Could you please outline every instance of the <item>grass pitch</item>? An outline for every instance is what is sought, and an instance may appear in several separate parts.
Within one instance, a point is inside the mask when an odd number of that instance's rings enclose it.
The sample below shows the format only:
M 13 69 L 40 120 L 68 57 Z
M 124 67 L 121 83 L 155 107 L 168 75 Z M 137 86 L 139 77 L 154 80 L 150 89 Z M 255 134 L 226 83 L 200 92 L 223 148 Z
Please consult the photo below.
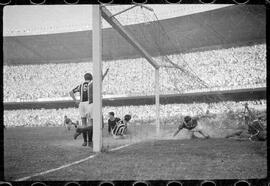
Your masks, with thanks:
M 146 127 L 138 126 L 133 125 L 130 129 L 133 137 L 122 140 L 115 140 L 107 135 L 107 129 L 104 129 L 104 145 L 112 148 L 126 144 L 132 144 L 132 145 L 116 151 L 99 154 L 95 157 L 84 162 L 73 166 L 40 176 L 30 178 L 30 180 L 123 180 L 180 179 L 240 179 L 263 178 L 267 176 L 267 151 L 266 142 L 251 142 L 247 140 L 242 141 L 238 141 L 230 139 L 210 139 L 206 140 L 200 139 L 184 139 L 185 131 L 174 140 L 169 138 L 177 126 L 169 126 L 160 141 L 151 139 L 155 130 L 154 126 L 150 125 Z M 67 131 L 63 128 L 58 127 L 52 128 L 9 128 L 4 131 L 4 160 L 5 180 L 10 181 L 61 166 L 87 157 L 93 154 L 91 147 L 82 147 L 82 137 L 73 141 L 74 128 L 72 131 Z

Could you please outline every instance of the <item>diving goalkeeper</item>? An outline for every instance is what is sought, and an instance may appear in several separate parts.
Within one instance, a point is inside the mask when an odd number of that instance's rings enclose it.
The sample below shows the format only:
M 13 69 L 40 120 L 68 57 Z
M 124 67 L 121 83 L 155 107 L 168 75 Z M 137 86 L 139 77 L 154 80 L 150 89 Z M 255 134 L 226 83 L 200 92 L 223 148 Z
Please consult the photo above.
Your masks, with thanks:
M 184 119 L 185 120 L 181 123 L 180 124 L 177 130 L 173 135 L 174 138 L 182 129 L 187 129 L 191 134 L 191 138 L 195 138 L 197 137 L 193 134 L 196 132 L 200 133 L 205 139 L 209 138 L 210 136 L 206 134 L 203 131 L 202 133 L 202 128 L 200 124 L 197 120 L 199 119 L 195 118 L 192 118 L 189 116 L 185 116 Z

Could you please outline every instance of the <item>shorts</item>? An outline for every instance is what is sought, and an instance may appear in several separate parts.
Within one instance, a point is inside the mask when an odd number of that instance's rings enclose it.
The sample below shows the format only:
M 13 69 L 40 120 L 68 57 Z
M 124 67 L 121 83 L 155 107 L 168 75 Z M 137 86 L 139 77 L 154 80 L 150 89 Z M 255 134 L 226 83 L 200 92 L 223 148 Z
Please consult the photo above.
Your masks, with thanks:
M 202 125 L 198 122 L 197 126 L 194 128 L 188 131 L 195 132 L 199 132 L 203 130 L 203 129 Z
M 92 119 L 93 117 L 93 106 L 92 102 L 90 105 L 88 102 L 88 101 L 86 102 L 80 102 L 79 106 L 79 110 L 80 116 L 81 118 L 85 118 Z

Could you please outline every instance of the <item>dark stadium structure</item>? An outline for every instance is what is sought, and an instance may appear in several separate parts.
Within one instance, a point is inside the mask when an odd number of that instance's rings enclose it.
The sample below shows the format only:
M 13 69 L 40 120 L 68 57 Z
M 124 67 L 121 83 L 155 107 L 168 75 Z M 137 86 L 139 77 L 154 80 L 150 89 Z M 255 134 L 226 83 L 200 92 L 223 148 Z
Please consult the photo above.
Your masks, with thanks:
M 160 95 L 160 103 L 162 104 L 167 103 L 165 104 L 180 103 L 192 103 L 194 102 L 199 103 L 204 102 L 202 103 L 220 102 L 219 96 L 222 96 L 223 101 L 236 101 L 255 100 L 266 99 L 266 88 L 256 88 L 252 89 L 245 89 L 220 91 L 204 92 L 188 93 L 184 94 L 180 94 Z M 4 110 L 27 109 L 42 109 L 40 108 L 48 109 L 52 109 L 67 108 L 74 107 L 74 101 L 70 100 L 65 100 L 61 101 L 54 101 L 32 102 L 16 102 L 4 103 Z M 117 106 L 138 105 L 151 105 L 155 104 L 155 100 L 154 96 L 133 96 L 131 97 L 104 98 L 102 102 L 103 102 L 103 106 Z
M 245 45 L 251 45 L 255 43 L 265 43 L 266 35 L 265 21 L 266 21 L 265 6 L 261 5 L 252 5 L 238 6 L 237 5 L 213 10 L 159 21 L 165 29 L 168 36 L 179 42 L 181 47 L 176 49 L 174 45 L 169 40 L 162 44 L 162 51 L 164 55 L 194 51 Z M 56 34 L 42 35 L 4 37 L 4 65 L 26 64 L 59 63 L 90 61 L 92 57 L 92 31 L 81 31 L 75 32 Z M 224 99 L 229 100 L 241 101 L 247 99 L 265 99 L 266 95 L 266 88 L 260 88 L 256 89 L 246 89 L 242 90 L 200 93 L 195 93 L 183 95 L 161 95 L 161 105 L 166 99 L 166 103 L 181 103 L 204 102 L 215 101 L 215 96 L 221 93 Z M 103 60 L 110 60 L 141 57 L 135 49 L 112 28 L 108 28 L 102 30 L 104 43 L 109 43 L 103 46 Z M 13 109 L 46 108 L 61 108 L 74 107 L 74 103 L 70 101 L 49 101 L 47 102 L 38 102 L 8 103 L 3 104 L 6 110 Z M 126 97 L 110 99 L 103 99 L 103 106 L 131 105 L 154 104 L 154 96 L 140 96 L 138 97 Z M 153 56 L 158 55 L 152 45 L 143 47 Z M 151 38 L 150 34 L 154 32 L 151 26 L 144 25 L 146 28 L 147 37 Z M 125 26 L 130 30 L 135 31 L 140 28 L 140 24 Z M 114 43 L 109 41 L 112 36 L 118 42 L 117 47 L 113 47 Z
M 221 48 L 232 46 L 247 45 L 254 42 L 261 43 L 265 43 L 266 35 L 266 29 L 265 25 L 266 21 L 266 9 L 264 5 L 250 5 L 240 6 L 236 5 L 223 8 L 184 16 L 172 18 L 160 21 L 161 25 L 165 28 L 165 31 L 171 39 L 175 40 L 180 44 L 181 48 L 175 48 L 174 44 L 169 41 L 162 43 L 161 51 L 163 51 L 162 55 L 167 55 L 175 53 L 181 53 L 199 50 L 206 50 L 214 46 Z M 44 35 L 22 36 L 3 37 L 4 55 L 4 64 L 11 65 L 19 64 L 52 63 L 59 63 L 91 61 L 92 57 L 92 31 L 75 32 Z M 103 45 L 103 60 L 111 60 L 141 57 L 138 52 L 115 31 L 111 28 L 103 29 L 103 41 L 109 45 Z M 154 47 L 150 45 L 143 47 L 153 56 L 159 55 Z M 151 33 L 154 33 L 154 27 L 144 25 L 145 33 L 149 33 L 145 37 L 151 38 Z M 133 32 L 140 28 L 141 24 L 125 26 Z M 108 42 L 113 37 L 118 42 L 115 48 L 113 42 Z

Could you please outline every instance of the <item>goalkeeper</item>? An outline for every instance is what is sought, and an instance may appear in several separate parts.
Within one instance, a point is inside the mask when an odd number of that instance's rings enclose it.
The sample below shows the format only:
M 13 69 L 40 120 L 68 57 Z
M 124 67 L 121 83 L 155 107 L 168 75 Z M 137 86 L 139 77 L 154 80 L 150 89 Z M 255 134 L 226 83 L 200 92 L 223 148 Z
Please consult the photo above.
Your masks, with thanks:
M 197 120 L 199 119 L 195 118 L 192 118 L 189 116 L 185 116 L 184 119 L 183 123 L 180 124 L 177 130 L 173 135 L 174 138 L 181 130 L 185 128 L 186 129 L 191 133 L 191 138 L 195 138 L 197 137 L 193 134 L 196 132 L 200 133 L 205 139 L 209 138 L 210 136 L 206 134 L 203 131 L 202 133 L 202 128 L 200 124 Z

